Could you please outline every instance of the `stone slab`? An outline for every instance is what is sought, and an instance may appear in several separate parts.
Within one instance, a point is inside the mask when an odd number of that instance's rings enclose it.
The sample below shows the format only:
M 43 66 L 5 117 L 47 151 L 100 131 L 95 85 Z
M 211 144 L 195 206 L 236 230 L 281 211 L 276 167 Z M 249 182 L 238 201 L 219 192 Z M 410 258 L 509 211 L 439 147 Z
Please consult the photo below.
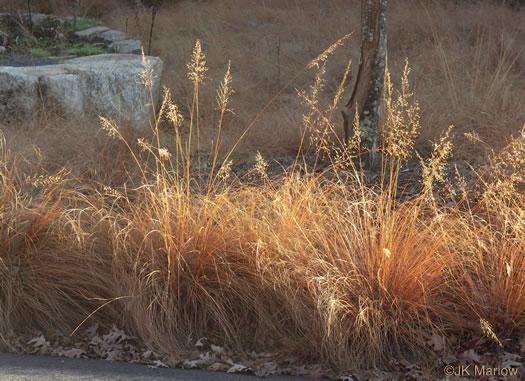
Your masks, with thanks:
M 128 40 L 116 41 L 110 44 L 109 47 L 113 49 L 118 53 L 131 54 L 140 54 L 142 50 L 142 42 L 138 40 L 134 40 L 130 39 Z
M 102 33 L 110 30 L 109 28 L 102 26 L 96 26 L 91 28 L 90 28 L 80 31 L 75 32 L 75 35 L 82 38 L 89 38 L 94 36 L 100 33 Z
M 37 27 L 41 26 L 42 25 L 48 21 L 49 16 L 44 14 L 38 13 L 31 13 L 33 14 L 26 13 L 28 14 L 24 14 L 24 18 L 25 22 L 29 22 L 29 19 L 31 19 L 32 24 Z
M 153 113 L 149 91 L 140 83 L 139 76 L 143 69 L 141 56 L 130 54 L 106 54 L 72 59 L 63 63 L 55 65 L 28 67 L 0 67 L 0 112 L 31 114 L 35 107 L 43 100 L 57 106 L 67 114 L 82 116 L 94 110 L 95 114 L 110 118 L 117 122 L 130 121 L 135 128 L 142 129 L 148 125 Z M 160 94 L 160 80 L 163 69 L 163 61 L 157 57 L 146 57 L 151 63 L 154 78 L 153 95 L 155 105 Z
M 6 72 L 0 68 L 0 115 L 4 114 L 19 113 L 31 114 L 38 101 L 38 77 L 32 76 L 22 72 Z
M 96 38 L 99 38 L 107 42 L 113 42 L 117 41 L 128 40 L 129 38 L 126 34 L 120 31 L 114 30 L 109 30 L 104 32 L 103 32 L 96 35 Z

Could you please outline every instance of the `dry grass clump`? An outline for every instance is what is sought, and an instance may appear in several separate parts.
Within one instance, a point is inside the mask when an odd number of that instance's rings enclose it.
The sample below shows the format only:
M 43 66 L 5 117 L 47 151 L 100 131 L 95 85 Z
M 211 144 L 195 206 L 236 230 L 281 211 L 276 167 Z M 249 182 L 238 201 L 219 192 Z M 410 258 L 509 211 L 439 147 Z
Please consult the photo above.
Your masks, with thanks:
M 19 158 L 11 158 L 2 133 L 0 146 L 1 158 L 1 236 L 0 241 L 1 249 L 1 324 L 3 333 L 11 331 L 19 332 L 34 329 L 66 331 L 71 330 L 98 305 L 90 296 L 105 297 L 111 295 L 111 280 L 106 273 L 98 271 L 99 266 L 111 265 L 89 254 L 97 249 L 97 242 L 92 239 L 94 234 L 91 229 L 99 223 L 84 217 L 82 208 L 87 205 L 79 191 L 80 187 L 76 179 L 68 178 L 66 170 L 50 175 L 46 174 L 22 177 L 17 168 Z
M 220 140 L 230 110 L 235 72 L 228 66 L 216 96 L 217 136 L 209 156 L 211 165 L 207 176 L 201 177 L 196 159 L 203 150 L 193 151 L 200 127 L 200 87 L 207 71 L 202 45 L 195 44 L 188 76 L 192 82 L 191 103 L 185 118 L 167 89 L 149 135 L 139 138 L 125 132 L 111 120 L 101 119 L 103 129 L 110 137 L 108 147 L 122 147 L 122 162 L 113 161 L 112 169 L 73 174 L 65 162 L 61 170 L 50 170 L 42 160 L 19 165 L 23 157 L 10 154 L 4 139 L 0 148 L 1 208 L 0 233 L 0 332 L 4 341 L 13 334 L 35 330 L 69 333 L 88 321 L 121 325 L 157 352 L 166 354 L 188 350 L 202 336 L 240 352 L 256 349 L 292 353 L 307 362 L 321 361 L 336 371 L 376 366 L 387 367 L 391 358 L 432 362 L 428 340 L 435 331 L 460 340 L 479 331 L 500 345 L 525 333 L 524 183 L 525 130 L 490 160 L 475 187 L 467 188 L 459 173 L 455 189 L 443 173 L 452 151 L 450 129 L 435 141 L 432 152 L 422 160 L 421 192 L 402 195 L 399 173 L 410 157 L 420 128 L 419 108 L 409 88 L 407 63 L 398 93 L 386 75 L 381 175 L 376 188 L 369 188 L 359 162 L 361 152 L 358 122 L 351 143 L 342 147 L 335 132 L 334 113 L 342 93 L 350 64 L 326 109 L 318 99 L 323 90 L 327 56 L 343 43 L 344 38 L 305 66 L 314 70 L 315 81 L 308 91 L 299 93 L 304 105 L 302 142 L 332 160 L 332 180 L 301 165 L 301 153 L 280 179 L 271 179 L 266 171 L 267 163 L 259 153 L 254 171 L 262 180 L 262 184 L 239 182 L 231 173 L 230 153 L 220 154 Z M 161 122 L 171 126 L 176 139 L 172 149 L 166 148 L 160 130 Z M 447 188 L 456 205 L 444 208 L 437 191 Z M 141 82 L 151 87 L 151 74 L 146 60 Z
M 184 104 L 179 107 L 180 94 L 166 90 L 150 133 L 140 137 L 105 118 L 92 147 L 77 143 L 95 131 L 92 125 L 81 131 L 61 120 L 46 116 L 44 132 L 30 138 L 44 147 L 14 155 L 3 138 L 0 144 L 0 335 L 5 342 L 11 335 L 34 331 L 70 333 L 87 322 L 123 326 L 156 352 L 167 354 L 189 350 L 201 336 L 238 351 L 274 351 L 298 356 L 305 362 L 321 361 L 335 370 L 390 366 L 392 358 L 431 363 L 435 360 L 428 341 L 436 331 L 457 344 L 485 334 L 496 346 L 504 346 L 525 335 L 525 221 L 524 171 L 525 129 L 488 157 L 475 185 L 469 185 L 458 170 L 455 182 L 446 176 L 447 161 L 453 154 L 453 134 L 461 134 L 463 126 L 445 128 L 450 120 L 439 115 L 441 133 L 434 136 L 427 152 L 414 152 L 418 137 L 433 120 L 415 98 L 426 91 L 409 89 L 409 68 L 405 61 L 395 82 L 386 76 L 381 155 L 382 164 L 378 182 L 371 188 L 359 163 L 362 152 L 357 117 L 351 142 L 343 146 L 337 127 L 338 106 L 349 78 L 350 64 L 346 59 L 335 82 L 326 62 L 328 55 L 336 59 L 336 49 L 352 38 L 346 34 L 313 60 L 305 54 L 300 66 L 311 70 L 294 75 L 295 79 L 313 78 L 313 84 L 296 89 L 302 103 L 290 111 L 298 132 L 295 143 L 300 147 L 293 165 L 279 178 L 270 178 L 264 156 L 259 153 L 252 172 L 260 177 L 260 183 L 239 182 L 231 168 L 232 151 L 224 147 L 239 147 L 243 140 L 226 133 L 245 109 L 233 99 L 247 89 L 231 89 L 238 82 L 236 64 L 224 62 L 217 92 L 202 90 L 210 76 L 218 78 L 205 64 L 224 53 L 220 44 L 193 44 Z M 490 110 L 494 97 L 505 101 L 501 105 L 513 110 L 512 99 L 500 95 L 513 89 L 508 80 L 514 74 L 508 57 L 522 57 L 508 51 L 502 59 L 485 65 L 499 67 L 489 88 L 484 88 L 482 64 L 470 95 L 477 97 L 482 86 Z M 421 161 L 421 191 L 406 195 L 400 174 L 413 155 Z M 324 173 L 310 171 L 301 154 L 310 149 L 333 163 Z M 273 98 L 239 135 L 247 139 L 262 116 L 280 110 Z M 434 87 L 449 86 L 451 100 L 465 87 L 455 85 L 448 54 L 441 56 L 449 81 Z M 13 125 L 3 125 L 14 148 L 32 131 L 26 127 L 13 134 Z M 75 155 L 51 153 L 60 135 L 62 148 L 81 151 L 76 161 L 65 160 Z M 266 12 L 255 16 L 270 19 L 284 14 L 276 3 L 267 2 Z M 141 82 L 151 87 L 151 74 L 145 58 Z M 307 21 L 313 8 L 293 10 Z M 214 125 L 213 144 L 206 145 L 207 132 Z M 459 96 L 454 115 L 463 118 Z M 481 142 L 486 135 L 479 131 L 470 137 Z M 260 73 L 259 84 L 276 75 Z M 202 175 L 202 158 L 210 163 L 206 174 Z M 238 23 L 224 24 L 239 34 Z M 502 124 L 519 122 L 520 113 Z M 402 66 L 392 53 L 389 64 Z M 426 32 L 441 37 L 442 31 Z M 286 85 L 279 94 L 289 94 Z
M 489 322 L 497 331 L 497 336 L 506 339 L 519 335 L 525 325 L 523 300 L 524 296 L 525 272 L 524 213 L 525 199 L 523 189 L 525 174 L 524 156 L 525 126 L 520 135 L 513 139 L 509 145 L 491 160 L 490 170 L 487 170 L 489 180 L 484 181 L 484 188 L 479 197 L 481 199 L 474 205 L 470 205 L 469 212 L 464 214 L 456 223 L 457 232 L 450 228 L 452 236 L 456 235 L 458 240 L 458 251 L 463 255 L 464 260 L 459 268 L 458 276 L 454 280 L 451 290 L 455 298 L 466 304 L 466 310 L 462 313 L 472 313 Z

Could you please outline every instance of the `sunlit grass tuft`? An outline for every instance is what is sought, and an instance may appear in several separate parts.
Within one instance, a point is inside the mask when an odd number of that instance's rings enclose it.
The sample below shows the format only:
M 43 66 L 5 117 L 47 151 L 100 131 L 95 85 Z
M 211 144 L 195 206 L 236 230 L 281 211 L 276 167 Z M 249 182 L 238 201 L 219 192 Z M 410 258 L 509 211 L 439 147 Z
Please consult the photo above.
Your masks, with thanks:
M 298 92 L 304 104 L 302 147 L 291 167 L 278 180 L 270 177 L 267 160 L 258 152 L 254 169 L 261 182 L 241 182 L 234 176 L 230 152 L 222 156 L 219 149 L 233 92 L 231 84 L 235 75 L 229 63 L 216 95 L 217 133 L 210 155 L 210 169 L 203 174 L 199 147 L 191 144 L 192 135 L 199 130 L 199 90 L 206 72 L 205 55 L 198 41 L 188 67 L 193 90 L 189 115 L 184 116 L 166 88 L 160 109 L 155 111 L 150 133 L 131 142 L 117 123 L 101 117 L 102 130 L 126 149 L 137 169 L 118 185 L 71 176 L 66 169 L 49 174 L 36 163 L 33 176 L 23 177 L 4 140 L 0 144 L 0 283 L 0 324 L 2 336 L 34 329 L 71 331 L 94 319 L 108 326 L 117 322 L 161 354 L 187 350 L 202 336 L 238 351 L 270 350 L 297 355 L 304 361 L 321 362 L 337 370 L 387 366 L 393 357 L 432 361 L 426 342 L 434 330 L 455 336 L 475 327 L 497 343 L 525 330 L 525 238 L 523 182 L 524 131 L 498 154 L 494 154 L 475 188 L 463 184 L 454 207 L 444 207 L 438 191 L 451 182 L 444 172 L 452 152 L 451 128 L 434 142 L 432 154 L 421 158 L 421 191 L 404 195 L 400 174 L 412 154 L 420 126 L 419 107 L 409 89 L 409 69 L 406 63 L 399 93 L 386 75 L 385 113 L 382 131 L 382 167 L 375 188 L 369 185 L 359 162 L 361 155 L 359 124 L 356 117 L 349 145 L 337 140 L 334 117 L 350 66 L 327 108 L 317 101 L 323 89 L 326 57 L 334 51 L 331 47 L 305 68 L 317 70 L 310 92 Z M 301 153 L 309 150 L 333 163 L 323 174 L 309 170 Z M 168 122 L 176 140 L 172 150 L 163 144 L 161 122 Z M 140 81 L 152 90 L 152 72 L 146 56 Z M 314 137 L 306 146 L 306 130 Z M 331 171 L 335 175 L 330 179 L 323 177 Z

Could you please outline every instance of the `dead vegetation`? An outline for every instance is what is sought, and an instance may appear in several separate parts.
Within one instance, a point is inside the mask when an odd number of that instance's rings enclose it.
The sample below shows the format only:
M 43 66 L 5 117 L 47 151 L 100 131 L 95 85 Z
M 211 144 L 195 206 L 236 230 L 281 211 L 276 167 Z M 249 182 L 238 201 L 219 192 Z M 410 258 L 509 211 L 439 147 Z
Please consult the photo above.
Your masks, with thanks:
M 215 360 L 223 347 L 245 359 L 256 351 L 323 366 L 310 374 L 343 375 L 358 369 L 377 368 L 411 372 L 415 378 L 442 376 L 443 365 L 474 362 L 518 368 L 525 351 L 525 194 L 525 128 L 518 104 L 522 55 L 510 44 L 498 54 L 479 54 L 465 79 L 456 70 L 468 58 L 452 48 L 455 43 L 444 36 L 469 26 L 443 16 L 449 27 L 410 15 L 419 31 L 442 67 L 414 52 L 413 72 L 396 60 L 396 43 L 388 63 L 401 75 L 386 76 L 380 174 L 374 188 L 369 186 L 359 162 L 363 149 L 358 132 L 343 148 L 337 110 L 343 100 L 347 60 L 335 82 L 329 65 L 352 42 L 349 35 L 320 55 L 312 53 L 295 79 L 313 78 L 313 82 L 298 89 L 300 100 L 296 109 L 277 100 L 265 105 L 261 123 L 253 113 L 242 141 L 253 150 L 253 135 L 261 139 L 275 121 L 297 126 L 299 155 L 277 180 L 268 175 L 265 155 L 259 155 L 252 171 L 261 182 L 239 182 L 231 170 L 231 150 L 238 140 L 231 130 L 274 88 L 275 72 L 243 73 L 234 59 L 246 53 L 231 46 L 232 64 L 220 64 L 229 51 L 212 37 L 213 23 L 201 32 L 206 43 L 193 45 L 187 72 L 189 84 L 166 93 L 150 134 L 143 136 L 102 119 L 103 132 L 42 112 L 38 121 L 6 124 L 0 158 L 0 332 L 6 345 L 15 345 L 17 334 L 40 331 L 36 344 L 45 346 L 48 335 L 69 334 L 97 323 L 107 331 L 115 324 L 156 354 L 155 360 L 180 366 L 205 336 Z M 453 179 L 445 174 L 454 153 L 454 135 L 464 157 L 485 153 L 474 182 L 467 182 L 459 169 Z M 405 189 L 400 179 L 409 160 L 420 162 L 420 186 L 418 192 L 399 198 Z M 331 181 L 304 166 L 302 152 L 307 149 L 330 163 Z M 306 21 L 310 8 L 285 10 L 268 1 L 264 10 L 252 17 L 277 17 L 291 11 Z M 242 25 L 227 18 L 249 11 L 238 4 L 235 12 L 221 17 L 225 34 Z M 168 82 L 176 80 L 185 66 L 167 52 L 165 58 L 175 69 L 167 74 Z M 471 36 L 478 49 L 496 42 L 485 39 L 481 20 Z M 470 137 L 480 150 L 457 139 L 468 128 L 462 121 L 485 126 L 472 128 Z M 393 33 L 401 33 L 401 12 L 393 8 Z M 297 61 L 290 60 L 281 73 L 283 86 Z M 209 164 L 204 180 L 198 176 L 201 154 Z M 211 78 L 219 84 L 217 94 L 203 89 Z M 36 142 L 43 149 L 21 150 L 26 139 Z M 490 8 L 494 18 L 509 16 L 505 8 Z M 189 13 L 188 19 L 216 11 L 212 2 L 202 13 Z M 213 143 L 205 147 L 206 128 L 215 132 Z M 426 150 L 420 149 L 421 135 L 433 137 Z M 488 8 L 465 7 L 465 12 L 477 12 L 483 18 Z M 222 369 L 202 358 L 193 365 Z M 152 82 L 146 65 L 141 79 L 146 86 Z M 487 135 L 494 127 L 503 132 L 496 140 Z M 329 37 L 310 31 L 320 45 Z M 257 83 L 268 87 L 250 94 L 250 87 Z M 219 77 L 210 62 L 224 67 Z M 446 128 L 439 134 L 432 129 L 435 125 Z M 285 109 L 291 119 L 281 121 Z M 200 5 L 182 2 L 189 9 Z M 246 44 L 254 52 L 261 46 Z M 73 142 L 65 146 L 57 137 Z M 167 14 L 159 12 L 158 24 Z M 156 50 L 166 45 L 155 41 Z M 477 115 L 485 106 L 488 114 Z

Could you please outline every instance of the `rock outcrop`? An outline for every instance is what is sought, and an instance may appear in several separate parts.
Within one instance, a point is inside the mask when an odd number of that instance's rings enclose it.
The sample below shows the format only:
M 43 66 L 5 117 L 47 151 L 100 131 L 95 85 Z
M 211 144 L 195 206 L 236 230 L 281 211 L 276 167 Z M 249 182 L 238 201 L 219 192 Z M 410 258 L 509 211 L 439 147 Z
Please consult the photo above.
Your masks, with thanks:
M 60 50 L 55 56 L 45 57 L 25 55 L 15 49 L 17 45 L 9 44 L 9 36 L 0 30 L 0 118 L 7 115 L 30 116 L 40 106 L 55 107 L 66 114 L 78 116 L 99 115 L 113 119 L 119 122 L 130 121 L 133 126 L 139 129 L 145 127 L 152 116 L 152 109 L 149 91 L 140 82 L 139 74 L 143 71 L 142 60 L 142 45 L 140 41 L 132 39 L 125 33 L 102 26 L 96 26 L 91 28 L 67 34 L 70 44 L 82 42 L 98 47 L 102 46 L 111 48 L 116 54 L 103 54 L 77 58 Z M 12 34 L 24 24 L 37 28 L 35 38 L 55 39 L 63 44 L 66 34 L 64 29 L 67 19 L 37 13 L 29 14 L 16 14 L 0 13 L 0 24 L 10 28 Z M 160 80 L 163 69 L 163 62 L 158 57 L 147 57 L 151 64 L 154 78 L 153 96 L 155 105 L 160 92 Z
M 117 53 L 132 54 L 141 54 L 142 48 L 142 42 L 131 38 L 125 33 L 117 30 L 113 30 L 104 26 L 96 26 L 85 30 L 74 32 L 75 36 L 89 43 L 95 44 L 102 42 L 106 44 Z M 32 24 L 33 27 L 43 27 L 47 25 L 64 25 L 64 19 L 56 16 L 37 13 L 29 14 L 0 13 L 0 24 L 13 24 L 22 23 L 26 25 Z M 0 31 L 0 45 L 2 45 L 1 38 L 1 28 Z M 72 16 L 65 19 L 73 20 Z
M 122 32 L 117 30 L 110 30 L 109 28 L 101 26 L 97 26 L 74 33 L 76 36 L 91 43 L 104 42 L 109 44 L 109 47 L 118 53 L 131 54 L 140 54 L 142 50 L 142 41 L 132 39 Z
M 0 66 L 0 115 L 6 113 L 30 115 L 41 102 L 55 105 L 65 113 L 75 115 L 99 115 L 114 119 L 118 122 L 130 121 L 135 128 L 141 129 L 146 127 L 153 114 L 149 92 L 140 82 L 139 75 L 143 70 L 141 56 L 129 54 L 105 54 L 71 59 L 59 64 L 51 65 L 18 67 Z M 157 57 L 147 57 L 151 64 L 154 78 L 153 96 L 156 104 L 160 91 L 160 81 L 164 63 Z
M 104 26 L 96 26 L 92 28 L 82 30 L 79 32 L 75 32 L 75 35 L 89 42 L 95 43 L 99 42 L 105 42 L 109 44 L 109 47 L 118 53 L 131 54 L 140 54 L 142 51 L 142 42 L 130 38 L 124 33 L 120 31 L 107 28 Z

